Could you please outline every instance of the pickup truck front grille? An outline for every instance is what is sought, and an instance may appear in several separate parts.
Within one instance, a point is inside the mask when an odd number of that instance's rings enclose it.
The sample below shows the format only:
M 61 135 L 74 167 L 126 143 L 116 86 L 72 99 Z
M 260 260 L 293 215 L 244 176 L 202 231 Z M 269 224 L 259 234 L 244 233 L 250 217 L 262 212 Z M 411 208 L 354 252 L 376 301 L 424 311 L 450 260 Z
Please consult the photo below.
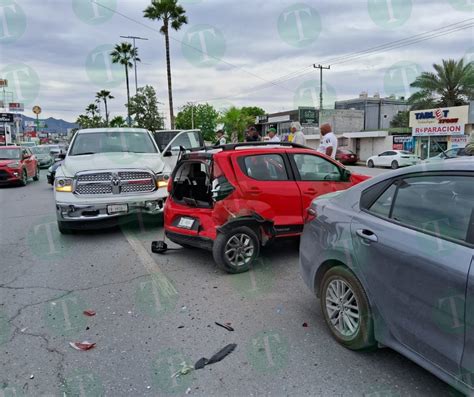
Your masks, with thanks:
M 154 191 L 156 187 L 154 176 L 151 172 L 139 170 L 138 171 L 130 170 L 124 171 L 108 171 L 93 173 L 94 172 L 79 173 L 76 178 L 76 183 L 74 192 L 79 195 L 114 195 L 125 194 L 148 193 Z

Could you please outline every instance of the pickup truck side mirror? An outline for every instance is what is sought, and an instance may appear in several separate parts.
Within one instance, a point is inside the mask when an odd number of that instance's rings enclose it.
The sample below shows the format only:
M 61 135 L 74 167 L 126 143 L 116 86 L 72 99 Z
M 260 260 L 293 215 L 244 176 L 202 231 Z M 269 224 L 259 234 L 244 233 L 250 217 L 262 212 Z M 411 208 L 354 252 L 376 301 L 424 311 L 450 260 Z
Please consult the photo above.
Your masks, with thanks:
M 55 157 L 60 160 L 64 160 L 66 157 L 66 153 L 60 153 Z

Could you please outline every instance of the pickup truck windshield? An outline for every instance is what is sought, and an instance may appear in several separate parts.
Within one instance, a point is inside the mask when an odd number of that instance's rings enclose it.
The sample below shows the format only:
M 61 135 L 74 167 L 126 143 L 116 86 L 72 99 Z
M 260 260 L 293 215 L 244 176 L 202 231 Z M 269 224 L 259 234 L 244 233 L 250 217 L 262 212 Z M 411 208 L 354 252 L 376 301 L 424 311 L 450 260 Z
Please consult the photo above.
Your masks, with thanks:
M 75 139 L 69 155 L 74 156 L 101 153 L 118 153 L 123 152 L 146 153 L 157 153 L 156 147 L 153 143 L 152 138 L 146 132 L 105 132 L 83 133 L 79 133 Z

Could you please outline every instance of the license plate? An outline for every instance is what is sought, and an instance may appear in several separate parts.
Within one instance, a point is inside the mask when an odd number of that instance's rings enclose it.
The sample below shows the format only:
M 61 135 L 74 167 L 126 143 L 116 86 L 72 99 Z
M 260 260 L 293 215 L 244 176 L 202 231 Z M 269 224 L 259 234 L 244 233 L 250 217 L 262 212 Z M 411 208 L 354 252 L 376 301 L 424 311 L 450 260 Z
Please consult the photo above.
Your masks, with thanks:
M 119 204 L 117 205 L 108 205 L 107 208 L 107 212 L 109 215 L 119 213 L 127 213 L 128 211 L 128 204 Z
M 178 225 L 178 227 L 187 229 L 191 229 L 193 227 L 195 220 L 191 218 L 182 217 L 179 222 Z

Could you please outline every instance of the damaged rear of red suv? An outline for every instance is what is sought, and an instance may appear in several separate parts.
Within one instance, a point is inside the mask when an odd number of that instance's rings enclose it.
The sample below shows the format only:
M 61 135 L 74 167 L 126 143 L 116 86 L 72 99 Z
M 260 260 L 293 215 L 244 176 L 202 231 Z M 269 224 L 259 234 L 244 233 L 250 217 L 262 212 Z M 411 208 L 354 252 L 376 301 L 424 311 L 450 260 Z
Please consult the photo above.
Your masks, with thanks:
M 184 154 L 174 169 L 168 186 L 169 194 L 164 211 L 166 236 L 172 241 L 185 247 L 198 247 L 212 251 L 215 262 L 228 273 L 238 273 L 247 271 L 259 253 L 260 247 L 277 238 L 297 236 L 302 232 L 308 209 L 313 199 L 323 194 L 346 189 L 368 178 L 362 175 L 352 174 L 340 164 L 315 150 L 293 144 L 246 143 L 229 145 L 210 150 Z

